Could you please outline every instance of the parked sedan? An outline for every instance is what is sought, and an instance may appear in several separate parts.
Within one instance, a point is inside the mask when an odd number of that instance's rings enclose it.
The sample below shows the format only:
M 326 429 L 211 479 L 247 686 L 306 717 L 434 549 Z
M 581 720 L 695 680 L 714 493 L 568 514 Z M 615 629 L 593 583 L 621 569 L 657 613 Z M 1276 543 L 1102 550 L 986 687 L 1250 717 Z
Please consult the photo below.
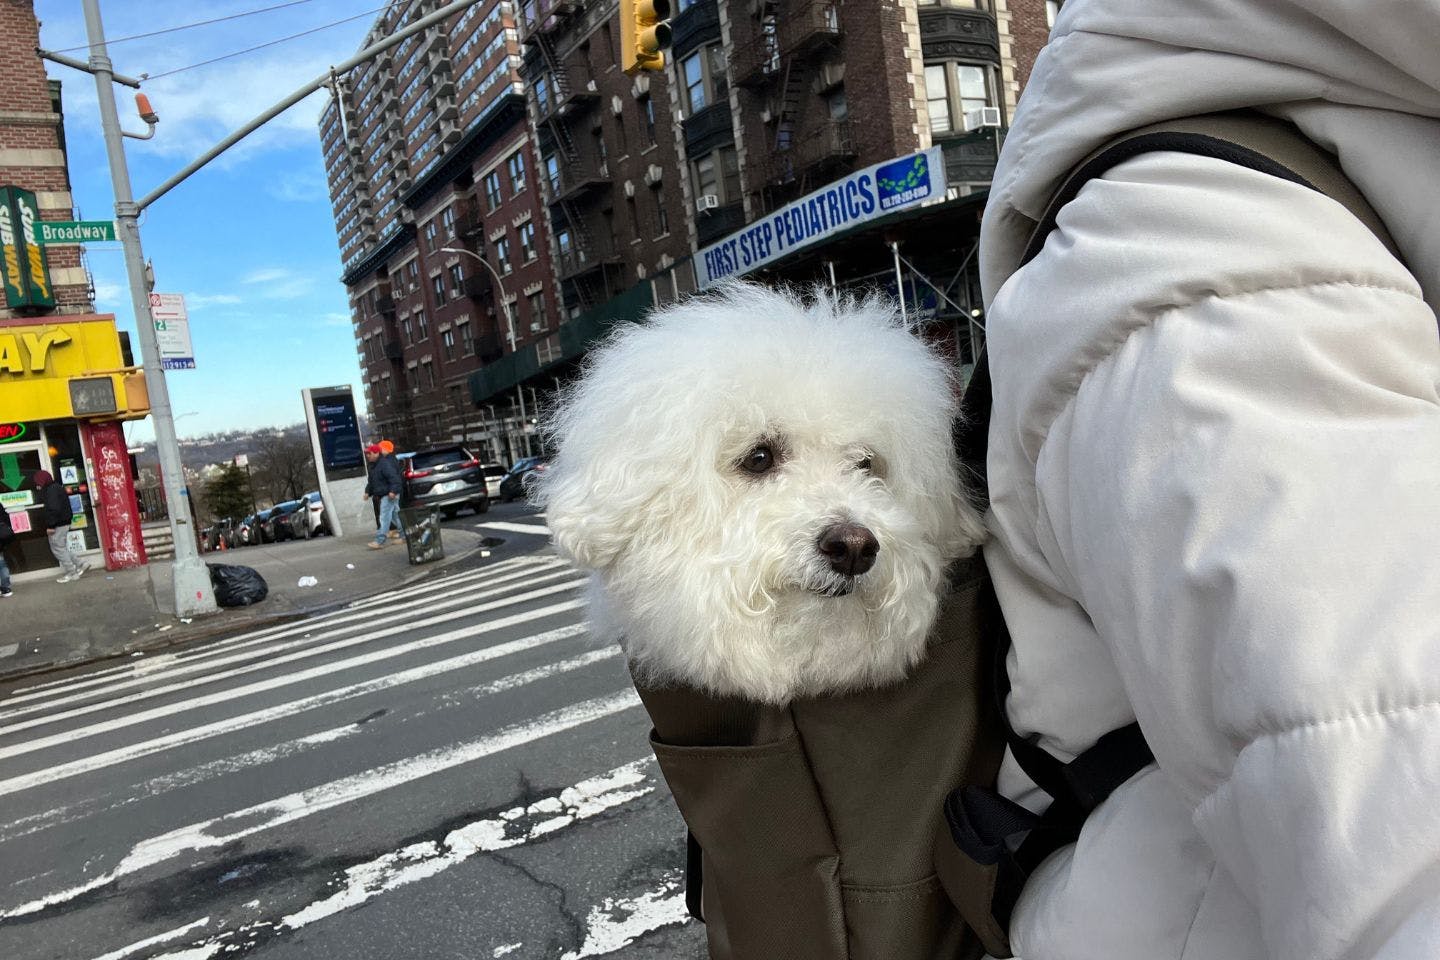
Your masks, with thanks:
M 500 485 L 507 472 L 506 468 L 499 464 L 493 463 L 487 463 L 480 466 L 485 480 L 487 496 L 492 500 L 500 498 Z
M 528 484 L 533 476 L 547 470 L 550 460 L 549 456 L 534 456 L 521 459 L 515 462 L 500 482 L 500 494 L 502 502 L 508 502 L 526 497 L 528 491 Z
M 462 507 L 469 506 L 478 514 L 489 510 L 487 487 L 481 464 L 466 448 L 457 444 L 418 450 L 404 461 L 404 486 L 403 501 L 407 507 L 439 507 L 446 517 L 452 516 Z
M 251 542 L 255 544 L 265 544 L 274 542 L 274 533 L 269 521 L 274 508 L 267 508 L 256 513 L 252 527 Z
M 323 500 L 319 492 L 310 492 L 300 499 L 304 505 L 307 519 L 304 536 L 309 537 L 332 533 Z
M 251 514 L 241 519 L 236 528 L 236 532 L 239 546 L 246 546 L 258 543 L 257 514 Z
M 272 531 L 272 541 L 277 542 L 307 538 L 308 510 L 303 500 L 291 500 L 275 505 L 266 523 Z

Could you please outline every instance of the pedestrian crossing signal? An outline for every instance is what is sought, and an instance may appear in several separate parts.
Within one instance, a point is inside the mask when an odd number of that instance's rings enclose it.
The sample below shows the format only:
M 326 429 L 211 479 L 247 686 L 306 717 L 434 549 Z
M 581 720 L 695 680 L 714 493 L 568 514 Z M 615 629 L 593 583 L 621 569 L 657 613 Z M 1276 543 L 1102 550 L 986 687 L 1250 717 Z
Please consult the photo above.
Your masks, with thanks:
M 642 70 L 659 71 L 665 67 L 664 49 L 671 43 L 671 28 L 669 22 L 671 11 L 670 0 L 620 0 L 622 69 L 632 76 Z

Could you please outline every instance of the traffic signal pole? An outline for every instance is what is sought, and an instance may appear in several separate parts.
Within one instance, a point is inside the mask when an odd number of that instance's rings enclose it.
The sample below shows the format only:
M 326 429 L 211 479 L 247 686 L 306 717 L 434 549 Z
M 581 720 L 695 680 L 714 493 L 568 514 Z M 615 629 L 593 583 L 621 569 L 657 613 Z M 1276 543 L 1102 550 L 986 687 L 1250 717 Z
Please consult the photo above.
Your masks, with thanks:
M 91 55 L 87 66 L 94 76 L 115 201 L 116 229 L 122 245 L 148 392 L 174 548 L 173 583 L 175 616 L 185 618 L 217 612 L 208 570 L 199 557 L 197 538 L 191 527 L 192 513 L 156 330 L 151 319 L 145 264 L 138 226 L 139 209 L 134 200 L 113 87 L 113 71 L 107 48 L 98 0 L 82 0 Z

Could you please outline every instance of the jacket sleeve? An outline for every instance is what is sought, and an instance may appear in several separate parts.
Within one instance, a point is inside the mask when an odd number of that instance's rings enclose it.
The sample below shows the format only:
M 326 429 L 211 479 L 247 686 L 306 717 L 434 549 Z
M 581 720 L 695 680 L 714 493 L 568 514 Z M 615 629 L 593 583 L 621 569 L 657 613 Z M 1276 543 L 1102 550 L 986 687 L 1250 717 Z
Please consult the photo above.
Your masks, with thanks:
M 1090 184 L 1065 209 L 1043 252 L 1001 289 L 989 315 L 997 417 L 991 439 L 1018 462 L 1019 491 L 997 508 L 1023 562 L 1082 607 L 1108 651 L 1159 763 L 1218 860 L 1252 903 L 1273 959 L 1440 956 L 1440 562 L 1440 350 L 1435 319 L 1413 277 L 1341 206 L 1307 188 L 1211 159 L 1160 153 L 1130 161 Z
M 70 508 L 68 495 L 62 485 L 56 481 L 46 487 L 42 495 L 44 510 L 44 515 L 47 526 L 56 527 L 69 525 L 73 517 Z

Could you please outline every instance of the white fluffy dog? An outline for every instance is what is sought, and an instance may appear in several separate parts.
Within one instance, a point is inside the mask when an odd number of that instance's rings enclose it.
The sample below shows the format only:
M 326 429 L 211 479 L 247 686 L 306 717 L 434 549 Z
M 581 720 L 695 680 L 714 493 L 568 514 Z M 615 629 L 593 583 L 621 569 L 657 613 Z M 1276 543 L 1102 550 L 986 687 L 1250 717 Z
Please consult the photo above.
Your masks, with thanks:
M 956 406 L 950 365 L 904 328 L 892 309 L 877 299 L 837 301 L 822 294 L 807 304 L 794 295 L 739 283 L 655 312 L 645 324 L 625 326 L 588 358 L 586 369 L 549 423 L 557 454 L 537 493 L 560 551 L 592 573 L 591 619 L 598 635 L 621 642 L 638 678 L 653 684 L 679 680 L 717 694 L 781 704 L 797 697 L 841 692 L 897 680 L 922 657 L 948 561 L 971 554 L 984 535 L 981 519 L 964 495 L 951 440 Z

